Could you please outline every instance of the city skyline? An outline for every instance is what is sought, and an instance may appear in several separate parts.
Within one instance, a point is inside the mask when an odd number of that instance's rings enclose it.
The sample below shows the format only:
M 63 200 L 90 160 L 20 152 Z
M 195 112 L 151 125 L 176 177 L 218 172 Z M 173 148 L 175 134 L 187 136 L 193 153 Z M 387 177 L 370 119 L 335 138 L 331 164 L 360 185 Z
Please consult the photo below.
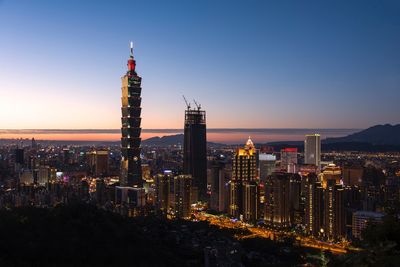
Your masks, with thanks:
M 398 123 L 399 108 L 396 102 L 399 96 L 398 85 L 398 60 L 400 55 L 397 49 L 400 39 L 397 33 L 400 21 L 396 15 L 399 5 L 393 2 L 334 3 L 324 4 L 313 2 L 310 8 L 297 3 L 273 3 L 255 2 L 244 7 L 237 2 L 219 2 L 151 4 L 119 2 L 115 5 L 104 3 L 91 4 L 75 2 L 53 3 L 45 1 L 35 3 L 2 1 L 0 5 L 0 22 L 7 27 L 1 29 L 3 46 L 0 55 L 6 64 L 0 65 L 1 112 L 8 115 L 0 118 L 2 129 L 84 129 L 119 128 L 119 110 L 120 78 L 124 68 L 130 39 L 134 42 L 140 72 L 143 77 L 143 128 L 182 128 L 184 104 L 182 94 L 199 101 L 208 113 L 208 126 L 212 128 L 364 128 L 377 124 Z M 125 25 L 136 25 L 126 29 Z M 139 10 L 131 15 L 131 10 Z

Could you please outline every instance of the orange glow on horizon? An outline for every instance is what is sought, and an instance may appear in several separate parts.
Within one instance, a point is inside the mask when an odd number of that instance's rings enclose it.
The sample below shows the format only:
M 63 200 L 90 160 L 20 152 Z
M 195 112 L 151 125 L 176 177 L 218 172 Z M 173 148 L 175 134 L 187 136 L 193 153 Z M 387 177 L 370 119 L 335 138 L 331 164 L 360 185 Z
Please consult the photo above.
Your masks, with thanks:
M 42 140 L 83 141 L 119 141 L 121 137 L 121 133 L 48 133 L 24 133 L 12 134 L 4 133 L 0 135 L 0 139 L 29 139 L 34 138 L 39 141 Z M 219 143 L 228 143 L 245 144 L 249 136 L 248 133 L 242 132 L 209 132 L 207 135 L 207 141 Z M 303 135 L 295 136 L 297 135 L 290 135 L 274 134 L 274 135 L 262 133 L 253 133 L 250 138 L 256 143 L 262 143 L 274 141 L 291 141 L 302 140 Z M 143 140 L 153 137 L 169 136 L 182 133 L 178 131 L 176 133 L 170 132 L 141 132 L 142 141 Z

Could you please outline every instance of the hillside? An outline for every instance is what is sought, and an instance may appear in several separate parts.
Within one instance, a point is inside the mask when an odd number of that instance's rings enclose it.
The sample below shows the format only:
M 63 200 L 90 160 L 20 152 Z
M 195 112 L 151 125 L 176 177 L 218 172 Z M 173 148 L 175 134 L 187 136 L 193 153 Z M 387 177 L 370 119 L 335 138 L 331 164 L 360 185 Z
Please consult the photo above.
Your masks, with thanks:
M 351 134 L 345 137 L 333 138 L 328 138 L 324 141 L 327 143 L 350 142 L 370 143 L 376 145 L 400 145 L 400 124 L 394 125 L 386 124 L 384 125 L 377 125 L 353 134 Z

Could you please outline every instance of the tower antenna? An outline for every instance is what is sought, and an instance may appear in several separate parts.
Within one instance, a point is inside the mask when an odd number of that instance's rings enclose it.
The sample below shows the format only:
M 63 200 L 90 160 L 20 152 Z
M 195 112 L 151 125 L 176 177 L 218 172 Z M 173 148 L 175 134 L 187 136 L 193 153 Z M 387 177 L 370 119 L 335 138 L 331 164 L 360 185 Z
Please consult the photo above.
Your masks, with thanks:
M 201 108 L 201 104 L 197 103 L 195 99 L 193 99 L 194 102 L 198 110 L 202 109 Z
M 130 56 L 133 57 L 133 43 L 131 40 L 130 45 Z
M 185 102 L 188 110 L 190 110 L 191 107 L 189 102 L 187 100 L 185 96 L 183 95 L 182 95 Z

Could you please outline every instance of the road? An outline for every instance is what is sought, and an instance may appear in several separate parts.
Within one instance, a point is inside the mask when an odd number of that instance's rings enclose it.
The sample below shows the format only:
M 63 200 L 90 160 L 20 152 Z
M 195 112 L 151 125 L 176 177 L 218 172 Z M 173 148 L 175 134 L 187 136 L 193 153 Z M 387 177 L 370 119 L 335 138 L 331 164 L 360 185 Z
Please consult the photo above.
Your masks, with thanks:
M 287 232 L 279 230 L 273 230 L 260 227 L 253 226 L 239 221 L 235 221 L 229 218 L 222 216 L 217 216 L 209 214 L 202 212 L 200 212 L 195 214 L 197 220 L 208 221 L 212 225 L 219 226 L 217 227 L 224 228 L 239 229 L 248 230 L 248 234 L 243 234 L 236 236 L 237 239 L 241 239 L 259 237 L 265 238 L 273 240 L 277 239 L 281 239 L 287 237 L 295 238 L 297 244 L 303 247 L 317 248 L 323 250 L 328 250 L 336 254 L 344 254 L 344 253 L 360 251 L 360 249 L 358 248 L 351 247 L 348 242 L 337 243 L 333 243 L 321 241 L 316 239 L 312 237 L 305 237 L 295 233 L 291 232 Z

